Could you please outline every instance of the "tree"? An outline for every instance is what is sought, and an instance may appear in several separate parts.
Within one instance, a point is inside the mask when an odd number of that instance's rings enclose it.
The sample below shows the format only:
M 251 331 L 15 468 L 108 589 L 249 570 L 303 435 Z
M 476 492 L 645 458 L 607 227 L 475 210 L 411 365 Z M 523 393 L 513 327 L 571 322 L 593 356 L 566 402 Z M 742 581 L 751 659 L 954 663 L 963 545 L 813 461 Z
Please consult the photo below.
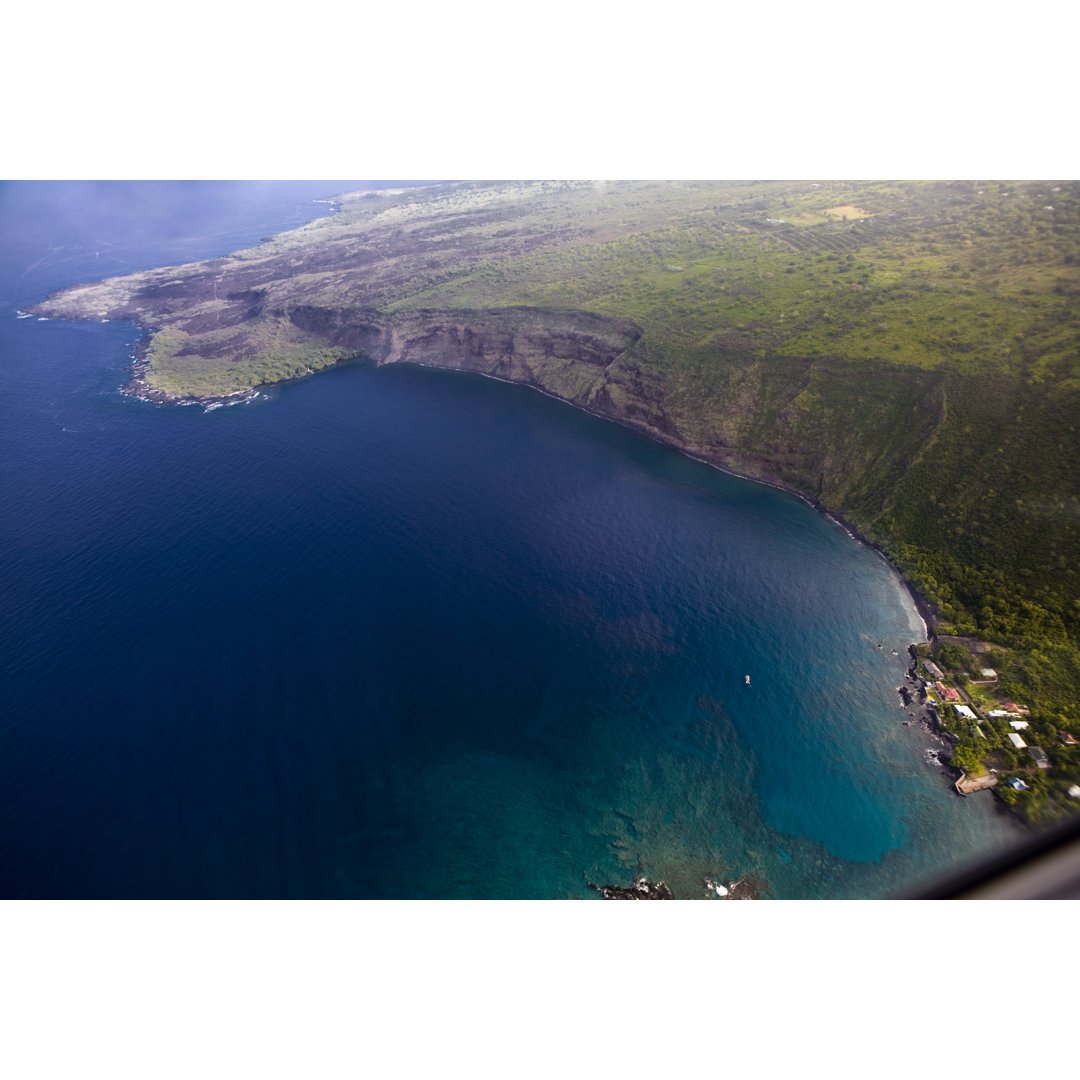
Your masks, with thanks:
M 949 642 L 938 647 L 936 654 L 936 660 L 938 664 L 952 670 L 959 670 L 967 668 L 971 659 L 967 649 L 957 643 Z
M 982 762 L 976 750 L 970 746 L 961 743 L 953 751 L 951 755 L 951 764 L 955 767 L 963 770 L 966 774 L 974 776 L 980 775 L 985 772 Z

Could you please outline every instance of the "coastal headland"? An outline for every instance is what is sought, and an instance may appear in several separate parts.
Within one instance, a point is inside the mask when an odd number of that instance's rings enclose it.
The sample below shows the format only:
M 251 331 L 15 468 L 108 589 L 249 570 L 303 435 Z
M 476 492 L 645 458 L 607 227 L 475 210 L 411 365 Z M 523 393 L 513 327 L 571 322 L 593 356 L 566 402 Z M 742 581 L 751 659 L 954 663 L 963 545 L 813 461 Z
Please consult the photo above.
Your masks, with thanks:
M 1004 697 L 1023 698 L 1053 767 L 1032 767 L 983 734 L 1028 788 L 994 787 L 1031 821 L 1049 819 L 1075 809 L 1080 757 L 1063 735 L 1080 736 L 1080 379 L 1080 183 L 592 182 L 451 183 L 338 195 L 335 214 L 222 258 L 66 288 L 31 308 L 38 316 L 129 320 L 146 330 L 126 392 L 156 402 L 235 403 L 267 385 L 303 377 L 354 358 L 469 370 L 530 386 L 639 431 L 721 468 L 796 492 L 878 548 L 902 572 L 931 628 L 989 643 L 1001 658 L 996 687 Z M 976 679 L 975 656 L 953 668 L 958 679 Z

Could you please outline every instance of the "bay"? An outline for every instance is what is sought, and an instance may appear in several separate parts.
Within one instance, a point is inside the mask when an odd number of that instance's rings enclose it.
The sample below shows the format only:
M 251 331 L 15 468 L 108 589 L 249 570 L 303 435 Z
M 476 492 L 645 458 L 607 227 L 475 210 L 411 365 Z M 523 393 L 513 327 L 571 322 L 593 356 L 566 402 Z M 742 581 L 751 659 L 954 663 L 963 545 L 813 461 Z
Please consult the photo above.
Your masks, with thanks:
M 137 332 L 131 326 L 17 319 L 15 311 L 64 283 L 222 253 L 330 209 L 310 202 L 342 187 L 153 186 L 4 185 L 0 190 L 0 310 L 3 596 L 0 624 L 6 702 L 0 722 L 0 872 L 6 897 L 565 898 L 591 896 L 587 881 L 627 883 L 639 873 L 666 880 L 681 897 L 705 896 L 703 877 L 753 877 L 767 896 L 788 899 L 887 896 L 1016 835 L 987 796 L 958 799 L 926 752 L 936 744 L 900 710 L 896 690 L 922 623 L 893 571 L 874 553 L 793 496 L 720 473 L 631 432 L 524 389 L 453 372 L 353 363 L 227 409 L 154 407 L 119 394 Z

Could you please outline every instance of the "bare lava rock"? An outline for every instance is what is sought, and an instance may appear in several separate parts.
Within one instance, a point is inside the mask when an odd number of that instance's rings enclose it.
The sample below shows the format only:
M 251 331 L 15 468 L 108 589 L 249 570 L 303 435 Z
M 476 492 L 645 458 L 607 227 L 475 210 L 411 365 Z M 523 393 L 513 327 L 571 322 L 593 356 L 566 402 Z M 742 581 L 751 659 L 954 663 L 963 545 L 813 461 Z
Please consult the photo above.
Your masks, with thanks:
M 616 900 L 669 900 L 675 899 L 669 887 L 663 882 L 653 883 L 642 877 L 638 879 L 631 887 L 616 886 L 612 885 L 600 886 L 588 881 L 589 887 L 601 893 L 603 899 Z

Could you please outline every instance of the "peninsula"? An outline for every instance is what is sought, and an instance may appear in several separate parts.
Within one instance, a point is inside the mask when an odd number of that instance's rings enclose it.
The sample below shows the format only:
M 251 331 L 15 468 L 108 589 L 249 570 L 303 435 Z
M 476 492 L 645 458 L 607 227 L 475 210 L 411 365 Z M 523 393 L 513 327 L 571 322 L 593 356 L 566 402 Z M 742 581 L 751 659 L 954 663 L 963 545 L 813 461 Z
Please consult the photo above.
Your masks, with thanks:
M 732 471 L 793 490 L 842 518 L 890 559 L 913 587 L 939 637 L 934 656 L 960 683 L 980 681 L 986 716 L 941 718 L 968 775 L 993 767 L 1023 782 L 993 789 L 1032 821 L 1051 820 L 1080 804 L 1080 573 L 1080 184 L 1073 182 L 554 182 L 450 183 L 338 195 L 335 214 L 226 257 L 65 288 L 31 309 L 39 316 L 130 320 L 147 330 L 127 392 L 158 402 L 239 400 L 261 386 L 301 377 L 351 358 L 457 368 L 530 385 Z M 993 704 L 1024 702 L 1029 741 L 1046 748 L 1041 760 L 1021 758 Z M 983 680 L 979 657 L 989 650 L 994 678 Z

